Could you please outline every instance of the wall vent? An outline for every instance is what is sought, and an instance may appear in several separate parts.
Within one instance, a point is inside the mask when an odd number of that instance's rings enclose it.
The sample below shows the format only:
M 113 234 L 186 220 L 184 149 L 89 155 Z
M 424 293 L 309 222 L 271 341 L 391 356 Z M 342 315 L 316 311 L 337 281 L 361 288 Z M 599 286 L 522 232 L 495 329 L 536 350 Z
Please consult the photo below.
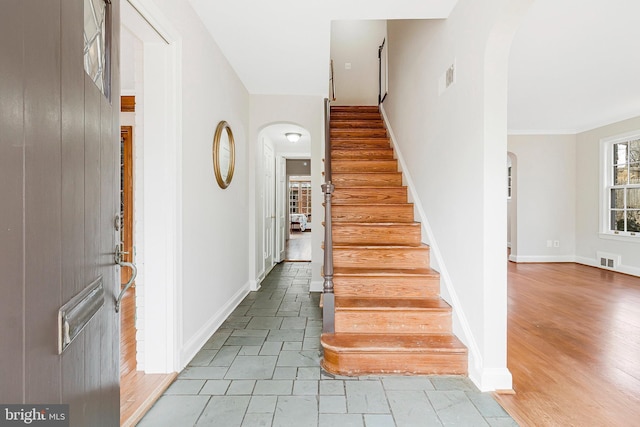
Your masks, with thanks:
M 598 251 L 596 255 L 597 260 L 600 267 L 602 268 L 614 270 L 618 268 L 621 263 L 621 256 L 617 254 L 613 254 L 604 252 L 600 252 Z

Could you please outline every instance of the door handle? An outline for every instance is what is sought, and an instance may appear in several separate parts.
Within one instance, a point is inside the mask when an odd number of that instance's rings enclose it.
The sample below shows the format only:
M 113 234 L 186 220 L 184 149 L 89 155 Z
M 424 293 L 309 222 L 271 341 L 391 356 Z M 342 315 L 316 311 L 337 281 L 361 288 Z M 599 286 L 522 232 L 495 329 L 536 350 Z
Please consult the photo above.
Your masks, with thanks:
M 130 278 L 116 299 L 115 306 L 115 310 L 118 314 L 120 307 L 121 303 L 125 293 L 132 285 L 137 275 L 137 268 L 134 262 L 126 262 L 122 260 L 122 256 L 129 253 L 121 250 L 121 246 L 117 244 L 115 251 L 115 255 L 114 259 L 116 264 L 123 268 L 127 268 L 131 269 L 131 274 Z

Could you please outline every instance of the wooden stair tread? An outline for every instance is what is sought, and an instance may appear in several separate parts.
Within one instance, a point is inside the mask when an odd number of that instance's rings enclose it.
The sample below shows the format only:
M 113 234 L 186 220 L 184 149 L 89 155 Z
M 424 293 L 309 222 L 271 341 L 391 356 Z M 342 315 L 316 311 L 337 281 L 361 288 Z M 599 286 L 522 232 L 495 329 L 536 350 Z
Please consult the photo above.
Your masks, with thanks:
M 366 334 L 344 333 L 335 334 L 327 333 L 323 333 L 321 339 L 324 348 L 342 353 L 363 352 L 409 353 L 442 352 L 467 354 L 467 347 L 454 335 L 450 334 Z
M 348 276 L 365 277 L 393 277 L 397 276 L 412 277 L 417 276 L 436 277 L 440 276 L 438 272 L 430 268 L 402 269 L 380 269 L 366 268 L 344 267 L 336 267 L 334 270 L 334 277 L 339 276 L 350 277 Z
M 421 223 L 414 221 L 412 222 L 340 222 L 332 225 L 337 226 L 353 226 L 351 225 L 369 227 L 382 226 L 386 227 L 401 226 L 405 227 L 409 226 L 414 227 L 419 227 Z M 324 220 L 322 224 L 324 225 Z
M 336 310 L 348 310 L 387 311 L 407 311 L 411 310 L 420 311 L 449 311 L 452 307 L 441 298 L 371 298 L 349 297 L 340 297 L 335 300 Z
M 410 247 L 403 245 L 389 245 L 382 242 L 378 245 L 368 244 L 350 244 L 352 243 L 334 244 L 333 247 L 335 249 L 355 249 L 353 248 L 362 249 L 368 249 L 366 248 L 377 249 L 383 248 L 390 249 L 396 249 L 401 250 L 410 249 L 414 250 L 418 249 L 423 250 L 430 250 L 429 246 L 423 243 L 419 246 L 414 246 Z

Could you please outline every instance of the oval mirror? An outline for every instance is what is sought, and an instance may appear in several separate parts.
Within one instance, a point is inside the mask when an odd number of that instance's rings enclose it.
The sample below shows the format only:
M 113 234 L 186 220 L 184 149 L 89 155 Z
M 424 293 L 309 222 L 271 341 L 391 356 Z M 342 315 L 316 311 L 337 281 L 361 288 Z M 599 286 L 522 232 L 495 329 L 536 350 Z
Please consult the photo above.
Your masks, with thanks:
M 214 172 L 218 185 L 223 189 L 228 187 L 233 177 L 235 162 L 235 144 L 232 130 L 226 121 L 221 121 L 218 125 L 215 132 L 213 144 L 213 160 Z

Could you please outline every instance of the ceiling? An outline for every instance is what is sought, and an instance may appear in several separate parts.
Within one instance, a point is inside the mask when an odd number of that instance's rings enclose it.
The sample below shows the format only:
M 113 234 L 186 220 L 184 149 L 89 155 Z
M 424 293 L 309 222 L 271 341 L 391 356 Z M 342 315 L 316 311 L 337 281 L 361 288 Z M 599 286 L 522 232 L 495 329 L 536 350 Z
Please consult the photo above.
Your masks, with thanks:
M 636 0 L 585 1 L 581 0 L 536 0 L 531 7 L 513 41 L 509 66 L 508 126 L 511 133 L 577 133 L 621 120 L 640 115 L 640 2 Z
M 509 109 L 508 125 L 511 133 L 576 133 L 640 114 L 640 26 L 637 22 L 640 17 L 640 2 L 633 0 L 586 1 L 580 0 L 535 0 L 513 41 L 509 67 Z M 328 90 L 328 77 L 331 21 L 366 19 L 422 19 L 447 17 L 458 0 L 326 0 L 322 1 L 276 0 L 265 1 L 239 0 L 224 2 L 205 0 L 189 0 L 251 94 L 326 95 Z
M 271 0 L 267 1 L 237 0 L 224 2 L 207 0 L 189 0 L 249 92 L 253 94 L 310 95 L 326 96 L 328 91 L 330 39 L 331 20 L 394 19 L 422 19 L 447 17 L 458 0 Z

